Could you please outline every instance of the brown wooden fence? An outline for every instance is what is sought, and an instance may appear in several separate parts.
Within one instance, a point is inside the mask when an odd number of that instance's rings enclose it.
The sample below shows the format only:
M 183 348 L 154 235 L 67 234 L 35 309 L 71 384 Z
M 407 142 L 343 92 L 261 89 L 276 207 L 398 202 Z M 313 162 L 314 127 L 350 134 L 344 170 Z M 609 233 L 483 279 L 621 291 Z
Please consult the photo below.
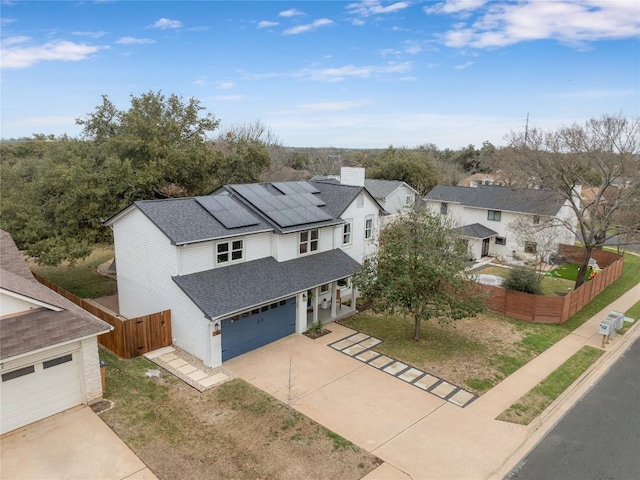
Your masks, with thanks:
M 172 344 L 171 310 L 167 310 L 131 319 L 127 319 L 116 315 L 104 307 L 90 300 L 85 300 L 67 291 L 34 273 L 35 278 L 41 283 L 107 323 L 115 327 L 112 331 L 98 337 L 99 343 L 119 356 L 128 359 Z
M 585 283 L 580 287 L 564 296 L 541 296 L 508 290 L 500 287 L 485 285 L 478 285 L 485 294 L 484 303 L 489 310 L 514 318 L 535 323 L 547 323 L 560 324 L 579 311 L 588 303 L 618 278 L 622 273 L 624 258 L 619 255 L 610 252 L 597 250 L 591 255 L 602 269 L 593 279 Z M 561 245 L 560 251 L 568 261 L 581 263 L 583 248 L 566 245 Z

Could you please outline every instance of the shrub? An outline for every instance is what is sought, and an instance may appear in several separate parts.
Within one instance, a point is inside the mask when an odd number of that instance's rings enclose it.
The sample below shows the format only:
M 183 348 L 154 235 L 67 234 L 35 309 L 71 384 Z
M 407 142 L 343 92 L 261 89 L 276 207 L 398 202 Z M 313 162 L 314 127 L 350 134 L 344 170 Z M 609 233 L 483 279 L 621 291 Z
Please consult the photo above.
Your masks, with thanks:
M 527 293 L 538 295 L 542 293 L 539 280 L 536 273 L 532 270 L 520 268 L 510 270 L 510 271 L 506 279 L 503 281 L 502 286 L 507 289 Z

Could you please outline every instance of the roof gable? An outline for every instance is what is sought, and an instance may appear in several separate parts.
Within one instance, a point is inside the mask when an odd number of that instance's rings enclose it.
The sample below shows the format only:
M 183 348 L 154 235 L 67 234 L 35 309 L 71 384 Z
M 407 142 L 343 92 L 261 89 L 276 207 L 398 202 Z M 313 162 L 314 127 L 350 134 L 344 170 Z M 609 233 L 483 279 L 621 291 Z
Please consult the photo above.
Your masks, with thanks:
M 416 194 L 418 193 L 415 189 L 405 182 L 400 180 L 369 179 L 365 179 L 365 187 L 374 198 L 383 200 L 389 197 L 397 190 L 404 186 Z

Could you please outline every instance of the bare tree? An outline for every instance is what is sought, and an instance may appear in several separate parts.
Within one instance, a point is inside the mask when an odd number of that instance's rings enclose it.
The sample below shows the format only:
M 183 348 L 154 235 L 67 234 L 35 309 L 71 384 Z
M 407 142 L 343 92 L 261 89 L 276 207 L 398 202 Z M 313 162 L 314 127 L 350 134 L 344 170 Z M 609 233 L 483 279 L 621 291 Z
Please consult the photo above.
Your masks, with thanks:
M 593 249 L 600 248 L 610 239 L 617 235 L 621 226 L 625 232 L 631 233 L 640 231 L 639 216 L 622 217 L 619 213 L 633 206 L 637 206 L 640 195 L 640 118 L 624 118 L 620 115 L 606 115 L 600 118 L 587 120 L 584 125 L 575 124 L 552 131 L 530 130 L 526 133 L 513 133 L 509 135 L 511 158 L 501 160 L 511 163 L 509 171 L 520 179 L 518 184 L 551 189 L 566 201 L 575 215 L 575 225 L 565 221 L 564 226 L 578 236 L 584 244 L 585 252 L 579 271 L 576 288 L 583 283 Z M 581 198 L 580 191 L 586 186 L 592 187 L 592 195 L 588 198 Z M 624 220 L 630 223 L 620 226 L 617 222 Z

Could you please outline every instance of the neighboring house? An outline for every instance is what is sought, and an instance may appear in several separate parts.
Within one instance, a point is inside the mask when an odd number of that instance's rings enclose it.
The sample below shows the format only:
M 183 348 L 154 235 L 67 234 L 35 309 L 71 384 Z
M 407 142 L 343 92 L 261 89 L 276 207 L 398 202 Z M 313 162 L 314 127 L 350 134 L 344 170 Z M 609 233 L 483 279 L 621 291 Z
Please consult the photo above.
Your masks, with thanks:
M 355 307 L 354 291 L 349 288 L 350 278 L 366 257 L 375 252 L 381 207 L 362 186 L 308 181 L 225 185 L 207 196 L 136 202 L 104 223 L 112 227 L 114 236 L 120 315 L 134 317 L 171 308 L 174 344 L 201 359 L 208 366 L 219 366 L 224 361 L 295 332 L 302 333 L 323 314 L 331 320 Z M 351 299 L 350 307 L 342 304 Z
M 475 173 L 461 180 L 458 184 L 458 186 L 471 187 L 495 185 L 501 186 L 505 186 L 506 182 L 504 178 L 499 174 L 489 173 Z
M 41 284 L 33 276 L 9 234 L 0 230 L 0 371 L 1 375 L 0 392 L 0 433 L 5 433 L 81 404 L 88 404 L 102 398 L 102 386 L 97 343 L 97 336 L 110 331 L 112 327 Z
M 575 215 L 567 203 L 550 190 L 538 189 L 516 189 L 499 186 L 484 186 L 470 187 L 438 185 L 423 198 L 427 207 L 431 212 L 450 216 L 462 229 L 463 235 L 469 242 L 470 259 L 476 260 L 484 256 L 507 255 L 524 252 L 530 254 L 538 254 L 538 244 L 533 240 L 523 241 L 508 228 L 513 221 L 531 222 L 533 232 L 535 225 L 554 223 L 554 227 L 548 229 L 545 233 L 551 239 L 556 248 L 559 243 L 573 244 L 576 236 L 560 223 L 575 225 Z
M 370 179 L 366 179 L 364 185 L 369 192 L 382 206 L 391 216 L 397 215 L 406 209 L 414 206 L 419 193 L 404 181 L 396 180 Z

